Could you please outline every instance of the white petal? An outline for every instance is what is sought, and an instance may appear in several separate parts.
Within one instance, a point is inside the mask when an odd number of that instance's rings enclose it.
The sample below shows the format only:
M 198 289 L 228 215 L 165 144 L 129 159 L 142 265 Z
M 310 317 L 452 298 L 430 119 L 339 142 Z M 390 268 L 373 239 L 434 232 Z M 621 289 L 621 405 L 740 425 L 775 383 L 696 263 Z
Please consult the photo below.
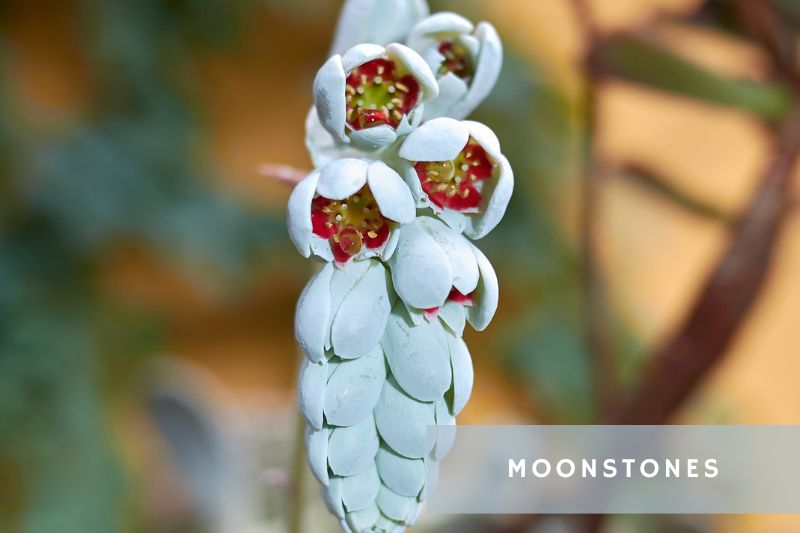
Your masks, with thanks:
M 328 459 L 327 455 L 328 451 L 328 445 L 329 429 L 327 428 L 316 430 L 310 427 L 306 427 L 305 436 L 305 443 L 308 456 L 308 461 L 310 469 L 315 477 L 325 486 L 329 485 L 328 466 Z
M 502 156 L 498 138 L 490 128 L 479 122 L 467 120 L 462 122 L 467 128 L 470 134 L 485 150 L 492 159 L 497 160 Z
M 431 236 L 415 223 L 402 226 L 397 248 L 390 262 L 394 287 L 399 296 L 409 305 L 421 309 L 425 309 L 442 306 L 452 287 L 453 275 L 448 258 Z
M 439 461 L 444 458 L 446 454 L 450 451 L 455 440 L 455 431 L 446 430 L 448 431 L 441 431 L 436 433 L 437 440 L 434 448 L 431 453 L 434 460 Z M 456 422 L 455 417 L 450 413 L 445 398 L 436 402 L 435 413 L 437 426 L 455 426 Z
M 441 117 L 427 122 L 408 135 L 400 149 L 400 156 L 409 161 L 449 161 L 454 159 L 466 145 L 469 137 L 469 130 L 460 122 L 449 118 Z
M 469 222 L 469 215 L 464 213 L 448 209 L 441 212 L 437 213 L 437 217 L 443 221 L 452 229 L 458 233 L 464 232 Z
M 349 133 L 349 139 L 353 144 L 362 149 L 371 152 L 392 144 L 397 138 L 397 133 L 390 125 L 381 125 L 359 130 L 351 130 Z
M 373 504 L 377 496 L 381 484 L 377 469 L 374 462 L 370 461 L 368 467 L 358 474 L 343 478 L 342 483 L 342 501 L 348 513 L 362 510 Z
M 386 53 L 386 49 L 382 46 L 375 44 L 361 43 L 354 46 L 342 54 L 342 63 L 343 69 L 346 75 L 359 66 L 367 62 L 380 57 Z
M 392 374 L 400 386 L 407 394 L 420 401 L 433 401 L 441 398 L 450 387 L 451 381 L 451 371 L 448 347 L 440 343 L 429 323 L 414 327 L 409 322 L 403 306 L 397 306 L 398 312 L 392 313 L 381 343 Z
M 393 491 L 384 485 L 380 489 L 377 497 L 376 502 L 382 513 L 391 519 L 399 521 L 403 521 L 411 510 L 411 506 L 414 502 L 412 497 L 404 496 Z
M 306 355 L 313 361 L 317 362 L 324 358 L 325 339 L 329 328 L 331 313 L 331 299 L 330 286 L 333 273 L 333 267 L 329 262 L 316 274 L 311 278 L 299 297 L 295 315 L 295 337 Z
M 396 249 L 399 238 L 399 234 L 400 232 L 393 228 L 387 241 L 380 252 L 379 256 L 385 261 L 390 260 L 394 253 Z
M 377 346 L 385 329 L 392 303 L 389 292 L 389 274 L 381 264 L 373 261 L 364 275 L 343 300 L 340 307 L 335 312 L 331 325 L 331 341 L 335 353 L 345 359 L 359 358 L 367 354 Z
M 465 325 L 467 314 L 467 307 L 461 304 L 452 301 L 448 301 L 440 308 L 438 316 L 447 326 L 452 332 L 458 336 L 462 336 Z
M 414 168 L 408 161 L 403 160 L 400 164 L 403 179 L 411 192 L 417 206 L 422 208 L 429 207 L 430 203 L 426 193 L 423 191 L 419 177 Z
M 489 199 L 483 213 L 469 218 L 463 233 L 473 239 L 480 239 L 491 231 L 500 221 L 504 215 L 512 193 L 514 181 L 513 172 L 506 158 L 502 155 L 498 160 L 499 165 L 497 180 L 488 180 L 484 189 L 484 198 L 488 193 Z
M 425 469 L 424 462 L 420 459 L 410 459 L 401 456 L 386 447 L 382 447 L 378 450 L 376 461 L 379 474 L 385 485 L 393 491 L 403 496 L 415 497 L 420 493 L 425 481 Z
M 367 172 L 369 187 L 383 216 L 399 223 L 409 223 L 415 218 L 416 212 L 414 200 L 407 186 L 398 173 L 381 161 L 376 161 L 370 165 Z
M 321 196 L 333 200 L 342 200 L 356 193 L 366 184 L 368 163 L 364 160 L 351 158 L 344 158 L 333 162 L 322 168 L 317 186 L 317 191 Z
M 320 175 L 319 171 L 314 171 L 308 175 L 295 186 L 288 200 L 287 213 L 287 224 L 290 238 L 295 246 L 302 256 L 308 258 L 311 252 L 310 245 L 312 236 L 311 207 Z
M 428 65 L 420 55 L 407 46 L 397 43 L 392 43 L 386 46 L 387 54 L 394 59 L 403 65 L 418 82 L 423 93 L 423 100 L 428 100 L 437 96 L 439 89 L 436 78 Z
M 331 53 L 342 53 L 358 43 L 376 43 L 382 45 L 404 39 L 410 28 L 420 20 L 429 14 L 429 9 L 425 0 L 347 0 L 342 8 L 337 25 Z
M 334 428 L 331 432 L 328 452 L 328 463 L 334 474 L 344 476 L 352 476 L 364 471 L 372 464 L 379 445 L 379 440 L 373 417 L 369 416 L 362 421 L 352 426 Z
M 346 81 L 345 72 L 342 65 L 342 58 L 335 54 L 319 69 L 313 84 L 314 103 L 322 126 L 332 135 L 341 141 L 346 143 L 345 128 L 346 112 L 345 89 Z
M 306 118 L 306 129 L 305 144 L 310 154 L 313 165 L 316 169 L 322 167 L 338 159 L 347 157 L 354 158 L 367 157 L 370 153 L 358 149 L 351 144 L 342 143 L 325 130 L 320 123 L 316 109 L 312 106 Z
M 420 217 L 418 223 L 436 242 L 448 257 L 452 270 L 453 276 L 452 285 L 462 294 L 467 295 L 476 289 L 478 284 L 479 276 L 478 264 L 473 250 L 473 246 L 469 241 L 440 221 L 430 217 Z
M 424 117 L 424 104 L 420 103 L 401 119 L 400 123 L 396 129 L 397 137 L 400 138 L 410 133 L 420 126 Z
M 481 22 L 477 27 L 475 35 L 481 42 L 481 48 L 468 94 L 453 111 L 455 117 L 463 118 L 470 114 L 489 94 L 497 81 L 501 70 L 503 53 L 500 38 L 492 25 L 486 22 Z
M 298 377 L 299 401 L 301 410 L 309 424 L 312 428 L 318 430 L 322 427 L 323 421 L 323 409 L 326 393 L 327 373 L 327 363 L 323 361 L 319 363 L 313 363 L 304 358 Z
M 370 415 L 378 400 L 386 377 L 385 364 L 383 354 L 380 348 L 376 348 L 372 353 L 358 359 L 343 361 L 339 365 L 328 381 L 324 409 L 325 417 L 329 424 L 339 426 L 347 426 L 354 425 Z
M 433 404 L 426 402 L 419 402 L 401 391 L 392 377 L 386 380 L 379 400 L 375 408 L 375 419 L 379 434 L 387 445 L 398 453 L 410 458 L 420 458 L 425 456 L 432 447 L 428 441 L 427 427 L 435 424 L 433 408 Z
M 474 379 L 474 374 L 471 357 L 467 347 L 462 339 L 454 336 L 449 336 L 448 341 L 450 348 L 450 352 L 453 374 L 453 400 L 452 413 L 454 416 L 458 415 L 466 404 L 470 397 Z
M 492 319 L 497 309 L 499 296 L 498 280 L 494 270 L 491 264 L 484 254 L 476 247 L 473 248 L 481 274 L 481 279 L 477 289 L 474 305 L 468 309 L 468 318 L 471 325 L 478 331 L 484 330 L 488 325 Z
M 372 503 L 364 509 L 357 511 L 347 513 L 346 519 L 348 525 L 352 528 L 354 532 L 361 533 L 368 533 L 374 530 L 372 527 L 379 518 L 380 516 L 380 512 L 376 504 Z
M 311 253 L 316 256 L 327 262 L 332 262 L 334 259 L 330 243 L 328 239 L 325 239 L 315 234 L 312 234 L 310 245 Z
M 469 89 L 466 82 L 451 72 L 449 72 L 438 78 L 439 88 L 439 96 L 426 103 L 425 112 L 426 118 L 431 119 L 437 117 L 454 116 L 451 109 L 463 100 L 466 96 Z M 460 119 L 466 115 L 459 115 Z
M 473 24 L 467 19 L 455 13 L 449 12 L 440 12 L 422 20 L 413 27 L 409 32 L 407 42 L 409 46 L 415 49 L 420 50 L 428 44 L 432 34 L 447 33 L 471 33 L 473 30 Z
M 336 516 L 341 519 L 345 518 L 345 514 L 342 502 L 342 478 L 337 476 L 332 476 L 329 480 L 328 486 L 323 488 L 323 498 L 329 511 Z

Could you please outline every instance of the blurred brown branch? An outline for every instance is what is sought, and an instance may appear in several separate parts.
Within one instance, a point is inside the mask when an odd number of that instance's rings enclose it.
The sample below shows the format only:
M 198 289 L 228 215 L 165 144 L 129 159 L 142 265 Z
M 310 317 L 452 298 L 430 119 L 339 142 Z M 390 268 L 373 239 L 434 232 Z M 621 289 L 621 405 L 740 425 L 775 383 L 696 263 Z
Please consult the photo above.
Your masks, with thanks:
M 259 166 L 257 171 L 260 175 L 292 187 L 304 178 L 308 173 L 307 171 L 288 165 L 268 163 L 264 163 Z

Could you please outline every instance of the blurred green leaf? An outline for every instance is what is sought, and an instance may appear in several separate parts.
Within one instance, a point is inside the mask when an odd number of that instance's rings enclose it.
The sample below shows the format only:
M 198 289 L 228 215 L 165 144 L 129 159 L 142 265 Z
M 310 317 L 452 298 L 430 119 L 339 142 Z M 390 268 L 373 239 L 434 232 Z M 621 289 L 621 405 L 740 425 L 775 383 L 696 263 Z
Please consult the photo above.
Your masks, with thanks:
M 791 103 L 790 93 L 784 87 L 766 82 L 757 83 L 745 80 L 731 79 L 717 75 L 677 56 L 657 45 L 640 38 L 631 36 L 614 36 L 601 42 L 592 59 L 593 67 L 603 73 L 610 74 L 667 91 L 721 105 L 733 107 L 773 120 L 780 118 L 787 112 Z

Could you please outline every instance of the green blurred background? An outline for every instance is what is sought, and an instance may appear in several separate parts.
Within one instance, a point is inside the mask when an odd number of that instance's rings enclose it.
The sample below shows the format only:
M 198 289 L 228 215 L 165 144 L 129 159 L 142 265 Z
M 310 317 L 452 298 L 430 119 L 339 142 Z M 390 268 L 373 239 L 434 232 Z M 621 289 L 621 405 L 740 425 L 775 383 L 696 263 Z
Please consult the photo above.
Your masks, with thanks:
M 300 509 L 307 532 L 336 531 L 306 471 L 298 442 L 294 381 L 298 358 L 292 335 L 294 303 L 312 268 L 289 244 L 283 216 L 289 188 L 258 173 L 262 164 L 310 165 L 302 140 L 315 69 L 325 60 L 340 3 L 327 0 L 1 0 L 0 6 L 0 531 L 32 533 L 179 532 L 286 532 L 292 509 Z M 767 82 L 776 76 L 766 49 L 745 36 L 732 2 L 692 0 L 597 0 L 589 3 L 599 33 L 640 32 L 659 53 L 622 49 L 624 75 L 597 83 L 594 152 L 604 167 L 593 225 L 595 266 L 604 278 L 614 391 L 622 397 L 634 386 L 651 351 L 674 332 L 730 238 L 731 222 L 743 211 L 773 148 L 768 122 L 784 111 L 787 95 Z M 563 0 L 439 1 L 432 2 L 433 10 L 451 9 L 495 23 L 507 49 L 503 72 L 492 95 L 474 116 L 495 129 L 516 174 L 516 190 L 506 220 L 479 244 L 493 262 L 501 282 L 501 309 L 487 333 L 467 333 L 476 368 L 475 392 L 459 423 L 592 423 L 599 416 L 585 326 L 579 224 L 585 76 L 579 59 L 586 44 L 570 2 Z M 674 416 L 678 421 L 713 423 L 800 423 L 799 387 L 800 227 L 790 214 L 764 292 L 719 366 Z M 796 517 L 731 517 L 616 517 L 605 523 L 606 531 L 798 531 Z M 495 531 L 503 521 L 422 516 L 420 531 Z M 572 522 L 555 517 L 530 524 L 536 531 L 572 531 Z M 792 2 L 779 1 L 792 25 L 800 11 Z

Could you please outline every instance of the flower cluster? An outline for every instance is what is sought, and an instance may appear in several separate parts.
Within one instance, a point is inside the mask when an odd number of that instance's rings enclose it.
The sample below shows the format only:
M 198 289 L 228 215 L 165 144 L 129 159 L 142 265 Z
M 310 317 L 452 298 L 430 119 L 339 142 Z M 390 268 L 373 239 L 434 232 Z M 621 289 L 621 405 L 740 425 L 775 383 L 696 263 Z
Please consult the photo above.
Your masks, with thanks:
M 349 46 L 346 50 L 335 49 L 314 80 L 314 107 L 308 115 L 306 141 L 316 168 L 297 185 L 288 202 L 288 226 L 291 239 L 303 257 L 315 256 L 324 263 L 300 295 L 295 318 L 296 337 L 305 355 L 299 378 L 300 405 L 307 421 L 306 443 L 311 470 L 323 486 L 323 497 L 345 532 L 396 532 L 416 522 L 422 500 L 433 490 L 437 465 L 452 443 L 429 441 L 426 428 L 432 425 L 452 425 L 469 398 L 474 378 L 471 357 L 461 336 L 467 323 L 482 331 L 492 319 L 498 304 L 498 281 L 489 260 L 472 242 L 490 232 L 502 219 L 513 189 L 513 173 L 493 132 L 485 125 L 464 119 L 492 89 L 501 68 L 502 48 L 494 28 L 486 22 L 476 25 L 454 13 L 429 14 L 422 0 L 347 0 L 339 24 L 335 46 Z M 379 44 L 350 43 L 351 36 L 361 36 Z M 384 14 L 397 23 L 387 25 Z

